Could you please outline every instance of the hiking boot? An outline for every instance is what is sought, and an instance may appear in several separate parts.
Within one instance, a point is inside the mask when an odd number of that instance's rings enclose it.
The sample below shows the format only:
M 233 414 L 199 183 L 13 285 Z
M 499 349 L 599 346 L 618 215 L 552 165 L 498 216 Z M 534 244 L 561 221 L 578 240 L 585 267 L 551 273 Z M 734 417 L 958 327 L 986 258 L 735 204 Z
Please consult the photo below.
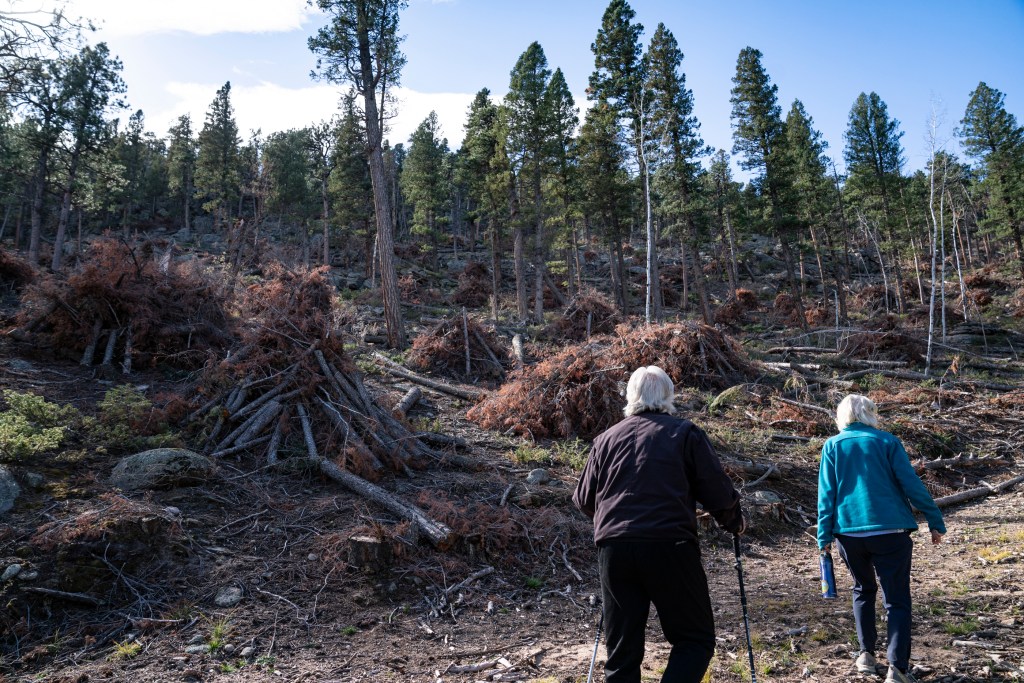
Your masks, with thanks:
M 888 683 L 918 683 L 918 679 L 908 672 L 901 672 L 891 665 L 888 670 L 888 674 L 885 680 Z
M 877 662 L 875 657 L 871 652 L 864 651 L 857 657 L 855 665 L 858 672 L 862 674 L 868 674 L 873 675 L 877 674 Z

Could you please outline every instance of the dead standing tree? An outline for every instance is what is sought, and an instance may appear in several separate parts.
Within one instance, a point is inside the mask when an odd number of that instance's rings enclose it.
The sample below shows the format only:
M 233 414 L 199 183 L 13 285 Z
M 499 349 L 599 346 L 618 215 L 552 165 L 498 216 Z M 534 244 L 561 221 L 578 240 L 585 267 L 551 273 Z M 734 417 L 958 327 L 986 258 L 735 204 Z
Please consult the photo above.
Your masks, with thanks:
M 325 267 L 307 271 L 290 271 L 281 266 L 272 266 L 269 280 L 251 286 L 242 297 L 243 319 L 247 321 L 241 335 L 242 346 L 229 359 L 207 369 L 198 401 L 207 396 L 206 402 L 192 413 L 193 420 L 204 416 L 210 424 L 205 448 L 214 458 L 262 448 L 269 465 L 297 455 L 326 476 L 411 522 L 437 547 L 446 547 L 452 542 L 452 530 L 368 481 L 389 472 L 407 473 L 447 459 L 445 455 L 428 448 L 391 411 L 378 405 L 363 383 L 362 374 L 343 350 L 343 342 L 336 332 L 339 321 Z

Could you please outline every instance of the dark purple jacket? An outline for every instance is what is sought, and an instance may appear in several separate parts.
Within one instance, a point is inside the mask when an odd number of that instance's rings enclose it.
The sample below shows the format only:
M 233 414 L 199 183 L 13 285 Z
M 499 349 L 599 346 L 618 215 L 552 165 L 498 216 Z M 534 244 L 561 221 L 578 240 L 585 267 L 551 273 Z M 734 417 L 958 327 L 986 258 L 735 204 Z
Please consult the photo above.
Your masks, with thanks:
M 599 435 L 594 442 L 573 497 L 576 506 L 594 520 L 596 544 L 608 540 L 697 540 L 696 505 L 697 501 L 726 529 L 736 534 L 742 527 L 740 499 L 704 432 L 689 421 L 663 413 L 645 412 L 627 418 Z

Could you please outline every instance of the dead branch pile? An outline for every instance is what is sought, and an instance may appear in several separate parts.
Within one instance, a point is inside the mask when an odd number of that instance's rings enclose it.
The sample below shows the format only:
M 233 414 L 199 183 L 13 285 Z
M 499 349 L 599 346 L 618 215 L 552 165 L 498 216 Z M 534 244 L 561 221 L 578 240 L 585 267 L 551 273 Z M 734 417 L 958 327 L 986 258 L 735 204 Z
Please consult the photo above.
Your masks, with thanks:
M 569 303 L 560 317 L 545 329 L 543 336 L 550 339 L 566 339 L 584 342 L 594 335 L 611 333 L 622 320 L 611 301 L 598 291 L 589 288 L 580 291 Z
M 535 439 L 579 436 L 590 439 L 620 420 L 623 403 L 618 384 L 623 372 L 620 368 L 608 368 L 603 350 L 594 343 L 569 347 L 552 357 L 518 372 L 514 380 L 503 385 L 498 392 L 491 394 L 467 413 L 468 418 L 486 428 L 504 432 L 509 431 Z
M 452 295 L 453 303 L 471 308 L 477 308 L 486 305 L 492 292 L 492 285 L 490 273 L 484 265 L 478 262 L 469 262 L 459 276 L 456 290 Z
M 623 324 L 618 327 L 607 356 L 608 366 L 621 367 L 626 378 L 636 368 L 647 365 L 659 365 L 677 385 L 705 389 L 722 389 L 751 380 L 760 374 L 734 340 L 717 329 L 697 322 L 686 323 L 642 327 L 632 330 Z
M 486 428 L 513 432 L 538 438 L 576 437 L 591 438 L 618 421 L 624 404 L 620 386 L 637 367 L 651 365 L 661 366 L 678 385 L 720 389 L 755 378 L 759 373 L 733 341 L 714 328 L 696 322 L 647 327 L 631 330 L 625 324 L 616 328 L 615 334 L 590 344 L 571 346 L 537 365 L 528 367 L 468 412 L 467 417 Z
M 0 248 L 0 286 L 14 292 L 22 290 L 28 284 L 32 282 L 35 276 L 35 269 L 26 261 Z
M 773 303 L 771 317 L 774 323 L 780 325 L 787 327 L 796 327 L 801 325 L 799 310 L 796 299 L 790 294 L 784 292 L 778 294 Z
M 735 296 L 730 296 L 715 312 L 715 322 L 727 325 L 738 325 L 746 322 L 747 314 L 755 311 L 760 307 L 756 294 L 751 290 L 741 288 L 736 290 Z
M 445 458 L 422 443 L 406 425 L 369 395 L 361 373 L 344 351 L 337 329 L 342 317 L 324 266 L 313 270 L 289 270 L 278 264 L 266 270 L 271 279 L 250 286 L 240 301 L 242 319 L 247 321 L 240 348 L 225 361 L 208 367 L 203 376 L 191 419 L 203 418 L 204 450 L 216 458 L 244 452 L 263 452 L 269 465 L 308 465 L 359 494 L 414 522 L 433 544 L 442 547 L 448 544 L 451 530 L 426 518 L 420 511 L 383 491 L 362 477 L 375 478 L 390 470 L 411 474 L 411 470 Z
M 470 316 L 463 314 L 444 319 L 419 335 L 413 340 L 408 362 L 410 367 L 429 371 L 440 376 L 456 378 L 465 382 L 472 382 L 479 379 L 501 379 L 504 375 L 504 363 L 508 358 L 508 351 L 504 349 L 493 331 L 485 327 Z
M 442 299 L 440 291 L 435 287 L 430 287 L 430 282 L 425 276 L 421 277 L 411 273 L 407 273 L 399 278 L 398 286 L 402 301 L 413 304 L 422 305 L 431 305 L 439 303 Z
M 874 360 L 903 361 L 911 363 L 918 363 L 923 362 L 926 349 L 925 343 L 920 339 L 895 329 L 874 331 L 870 330 L 856 332 L 845 338 L 841 354 L 841 358 L 848 358 Z
M 38 279 L 25 289 L 18 328 L 10 333 L 16 338 L 80 354 L 82 365 L 93 366 L 99 350 L 102 366 L 112 367 L 114 356 L 120 351 L 121 366 L 126 374 L 134 363 L 167 364 L 176 367 L 193 368 L 201 366 L 211 352 L 226 348 L 233 340 L 221 284 L 195 261 L 174 262 L 167 253 L 161 258 L 144 255 L 144 245 L 131 244 L 103 238 L 91 245 L 79 269 L 66 278 L 52 276 Z

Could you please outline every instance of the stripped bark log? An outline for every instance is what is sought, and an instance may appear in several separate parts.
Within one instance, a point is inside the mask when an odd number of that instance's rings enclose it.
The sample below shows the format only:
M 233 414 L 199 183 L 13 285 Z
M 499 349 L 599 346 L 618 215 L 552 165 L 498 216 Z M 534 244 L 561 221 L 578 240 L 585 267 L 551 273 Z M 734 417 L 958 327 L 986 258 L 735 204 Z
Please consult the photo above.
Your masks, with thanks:
M 1006 466 L 1011 464 L 1011 461 L 1001 458 L 986 458 L 966 457 L 962 455 L 957 457 L 941 459 L 923 462 L 919 462 L 914 465 L 918 471 L 931 470 L 946 468 L 956 468 L 968 466 Z
M 408 411 L 412 409 L 420 399 L 422 395 L 422 390 L 418 387 L 411 387 L 406 393 L 401 400 L 397 403 L 393 409 L 394 412 L 404 417 L 407 415 Z
M 122 374 L 127 375 L 131 373 L 132 363 L 133 341 L 132 327 L 130 321 L 126 329 L 126 337 L 123 356 L 122 367 Z
M 379 353 L 373 353 L 372 357 L 385 372 L 429 388 L 461 398 L 472 401 L 477 401 L 487 394 L 485 392 L 454 386 L 427 378 L 405 369 Z
M 424 534 L 432 545 L 442 550 L 450 547 L 454 540 L 454 533 L 449 527 L 430 518 L 418 508 L 402 501 L 375 485 L 340 467 L 334 463 L 317 455 L 315 450 L 310 450 L 310 456 L 315 457 L 323 474 L 357 494 L 380 505 L 389 511 L 414 523 L 419 531 Z
M 84 349 L 82 357 L 79 364 L 86 367 L 92 366 L 102 330 L 102 322 L 98 317 L 94 322 L 91 336 L 89 342 Z
M 986 496 L 998 494 L 1024 481 L 1024 475 L 1020 475 L 994 486 L 983 486 L 963 491 L 936 499 L 935 504 L 940 508 Z
M 515 334 L 512 339 L 512 346 L 516 369 L 521 370 L 525 367 L 525 359 L 521 334 Z

